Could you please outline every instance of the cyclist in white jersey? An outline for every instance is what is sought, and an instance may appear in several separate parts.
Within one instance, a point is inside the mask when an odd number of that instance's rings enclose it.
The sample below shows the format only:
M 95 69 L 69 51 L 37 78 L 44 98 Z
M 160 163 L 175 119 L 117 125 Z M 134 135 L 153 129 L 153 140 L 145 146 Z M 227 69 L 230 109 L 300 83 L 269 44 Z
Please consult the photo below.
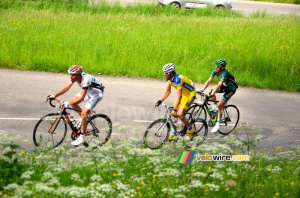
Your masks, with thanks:
M 70 100 L 70 102 L 65 102 L 64 105 L 66 108 L 70 106 L 75 109 L 81 110 L 81 133 L 79 137 L 71 144 L 74 145 L 78 145 L 84 142 L 84 134 L 86 133 L 87 127 L 88 122 L 87 121 L 88 116 L 91 110 L 102 100 L 103 96 L 103 91 L 104 87 L 101 81 L 89 74 L 83 72 L 82 66 L 78 65 L 74 65 L 69 68 L 68 72 L 70 75 L 71 81 L 57 93 L 54 95 L 50 94 L 48 97 L 49 99 L 53 99 L 67 92 L 76 81 L 83 90 Z M 83 109 L 78 104 L 83 101 L 87 103 Z

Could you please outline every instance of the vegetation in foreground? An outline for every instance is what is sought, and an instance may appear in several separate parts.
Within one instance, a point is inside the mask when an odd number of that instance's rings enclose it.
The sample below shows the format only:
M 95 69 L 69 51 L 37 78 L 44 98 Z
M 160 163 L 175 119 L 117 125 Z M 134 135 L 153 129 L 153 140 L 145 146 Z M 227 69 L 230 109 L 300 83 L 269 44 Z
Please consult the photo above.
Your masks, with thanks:
M 70 1 L 20 1 L 5 0 L 0 2 L 1 11 L 0 20 L 0 67 L 28 70 L 39 70 L 55 72 L 66 72 L 69 66 L 75 64 L 80 64 L 84 66 L 86 72 L 118 76 L 121 75 L 143 77 L 162 78 L 161 66 L 169 62 L 174 62 L 177 66 L 177 71 L 197 82 L 204 82 L 212 71 L 215 59 L 226 58 L 228 62 L 228 69 L 234 74 L 240 85 L 247 86 L 293 91 L 300 91 L 300 69 L 298 57 L 300 37 L 300 28 L 299 17 L 291 16 L 270 17 L 263 13 L 257 13 L 249 17 L 233 12 L 214 10 L 175 10 L 171 8 L 162 8 L 151 5 L 122 7 L 118 5 L 112 6 L 104 3 L 97 7 L 91 7 L 87 4 Z
M 240 131 L 225 137 L 221 136 L 206 140 L 204 144 L 191 150 L 196 151 L 196 155 L 202 155 L 206 153 L 210 155 L 222 153 L 224 155 L 250 155 L 250 161 L 223 162 L 209 161 L 204 162 L 198 161 L 194 158 L 191 164 L 180 164 L 176 163 L 179 153 L 185 150 L 181 142 L 175 143 L 168 143 L 160 150 L 145 149 L 140 146 L 141 138 L 124 138 L 124 133 L 127 129 L 123 127 L 114 126 L 115 130 L 112 139 L 107 145 L 93 149 L 86 148 L 82 146 L 75 148 L 65 144 L 55 149 L 48 148 L 37 148 L 33 150 L 16 148 L 18 147 L 12 143 L 19 140 L 4 131 L 0 131 L 0 150 L 1 154 L 0 161 L 1 166 L 0 177 L 0 196 L 5 197 L 140 197 L 257 197 L 299 197 L 300 175 L 300 146 L 293 146 L 291 151 L 283 151 L 282 147 L 269 151 L 263 148 L 258 150 L 253 147 L 261 141 L 256 129 L 250 129 L 243 125 L 247 132 L 247 137 L 244 141 L 240 141 Z M 137 130 L 132 130 L 133 137 L 143 137 Z

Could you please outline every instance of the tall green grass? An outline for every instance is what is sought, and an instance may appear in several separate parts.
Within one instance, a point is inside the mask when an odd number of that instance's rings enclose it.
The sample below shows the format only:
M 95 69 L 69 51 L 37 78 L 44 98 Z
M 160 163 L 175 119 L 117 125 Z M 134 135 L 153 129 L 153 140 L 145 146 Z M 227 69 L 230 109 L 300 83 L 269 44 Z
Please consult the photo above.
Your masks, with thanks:
M 300 27 L 299 18 L 291 16 L 287 17 L 270 17 L 266 15 L 255 15 L 247 17 L 231 12 L 220 12 L 215 10 L 191 11 L 158 8 L 153 5 L 122 7 L 118 5 L 112 6 L 103 3 L 98 7 L 91 7 L 86 4 L 70 3 L 70 1 L 14 1 L 6 0 L 1 3 L 0 18 L 0 67 L 30 70 L 42 70 L 54 72 L 66 72 L 69 66 L 73 64 L 82 64 L 86 72 L 104 74 L 159 78 L 163 78 L 161 67 L 168 62 L 174 62 L 177 66 L 177 72 L 187 76 L 195 81 L 205 82 L 214 67 L 214 60 L 221 58 L 226 58 L 228 62 L 228 70 L 234 74 L 240 85 L 247 86 L 294 91 L 300 91 L 300 64 L 299 59 Z M 65 2 L 60 4 L 56 2 Z

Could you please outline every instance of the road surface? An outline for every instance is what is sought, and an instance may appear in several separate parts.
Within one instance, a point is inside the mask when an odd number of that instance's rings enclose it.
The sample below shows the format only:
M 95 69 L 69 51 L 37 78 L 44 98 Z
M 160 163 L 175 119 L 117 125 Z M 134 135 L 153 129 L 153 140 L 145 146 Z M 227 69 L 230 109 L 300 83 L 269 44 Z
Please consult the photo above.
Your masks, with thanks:
M 0 129 L 13 134 L 20 134 L 24 140 L 21 144 L 25 147 L 33 147 L 32 138 L 32 133 L 35 125 L 40 117 L 48 113 L 54 112 L 54 109 L 47 103 L 45 103 L 46 96 L 51 93 L 54 94 L 69 82 L 69 74 L 26 71 L 0 69 L 1 76 L 0 79 L 1 88 L 0 107 Z M 266 90 L 261 90 L 252 88 L 240 87 L 229 103 L 237 105 L 240 111 L 241 115 L 240 123 L 246 123 L 251 127 L 261 127 L 263 139 L 260 146 L 270 149 L 276 148 L 281 146 L 287 148 L 295 144 L 300 144 L 295 140 L 300 140 L 300 93 Z M 106 85 L 104 98 L 97 106 L 95 110 L 99 113 L 106 113 L 111 119 L 114 124 L 119 123 L 113 129 L 116 130 L 125 125 L 124 136 L 131 135 L 131 131 L 135 128 L 138 132 L 137 138 L 142 139 L 143 134 L 150 121 L 161 118 L 163 111 L 154 110 L 153 105 L 155 101 L 161 98 L 165 90 L 165 82 L 162 80 L 128 78 L 120 77 L 96 76 Z M 76 94 L 81 91 L 78 85 L 74 84 L 70 91 L 58 99 L 69 101 Z M 166 101 L 166 103 L 172 105 L 176 97 L 174 90 L 171 95 Z M 241 128 L 238 133 L 240 136 L 245 138 L 245 132 Z M 203 86 L 196 82 L 196 84 L 198 90 Z M 209 134 L 208 137 L 213 137 L 219 134 Z

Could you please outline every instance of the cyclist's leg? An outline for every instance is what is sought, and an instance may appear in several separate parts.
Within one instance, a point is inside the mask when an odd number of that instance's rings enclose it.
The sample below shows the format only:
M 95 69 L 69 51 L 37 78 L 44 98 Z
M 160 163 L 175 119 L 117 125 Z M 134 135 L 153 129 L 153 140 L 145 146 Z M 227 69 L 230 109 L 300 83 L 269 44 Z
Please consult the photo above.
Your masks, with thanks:
M 185 116 L 186 111 L 188 110 L 195 99 L 196 97 L 196 91 L 194 90 L 193 92 L 185 93 L 182 94 L 182 99 L 179 105 L 179 109 L 177 114 L 178 116 L 187 127 L 187 135 L 189 139 L 195 128 L 191 124 L 187 118 Z
M 227 88 L 225 88 L 222 86 L 223 87 L 221 91 L 226 93 L 223 94 L 225 95 L 223 95 L 221 100 L 219 101 L 217 107 L 218 105 L 218 117 L 217 122 L 213 129 L 210 131 L 213 133 L 217 132 L 219 130 L 220 126 L 220 121 L 222 117 L 223 113 L 223 108 L 224 106 L 232 96 L 235 92 L 235 89 L 234 91 Z
M 73 103 L 72 106 L 71 104 L 72 108 L 80 111 L 82 110 L 80 106 L 79 105 L 80 102 L 75 103 L 73 102 L 75 101 L 79 101 L 77 100 L 81 97 L 81 93 L 79 93 L 71 99 L 69 103 Z M 87 94 L 86 95 L 83 101 L 85 102 L 89 100 L 89 98 Z M 76 112 L 79 114 L 80 116 L 80 112 Z
M 81 113 L 81 135 L 71 144 L 75 145 L 78 145 L 84 142 L 84 134 L 85 136 L 87 129 L 88 121 L 87 119 L 90 112 L 102 99 L 103 97 L 103 93 L 101 90 L 101 94 L 99 93 L 93 94 L 87 93 L 85 98 L 84 101 L 87 99 L 88 99 L 88 102 L 82 110 Z
M 88 121 L 88 116 L 90 112 L 91 111 L 92 111 L 97 104 L 102 100 L 103 96 L 103 92 L 101 90 L 100 92 L 95 94 L 90 94 L 89 92 L 89 100 L 88 102 L 83 109 L 81 113 L 82 122 L 81 131 L 84 135 L 86 133 Z
M 221 119 L 223 114 L 223 109 L 224 105 L 228 102 L 231 97 L 235 94 L 236 90 L 232 90 L 227 88 L 223 90 L 225 91 L 223 92 L 225 92 L 218 104 L 218 111 L 219 109 L 218 115 L 218 119 Z

